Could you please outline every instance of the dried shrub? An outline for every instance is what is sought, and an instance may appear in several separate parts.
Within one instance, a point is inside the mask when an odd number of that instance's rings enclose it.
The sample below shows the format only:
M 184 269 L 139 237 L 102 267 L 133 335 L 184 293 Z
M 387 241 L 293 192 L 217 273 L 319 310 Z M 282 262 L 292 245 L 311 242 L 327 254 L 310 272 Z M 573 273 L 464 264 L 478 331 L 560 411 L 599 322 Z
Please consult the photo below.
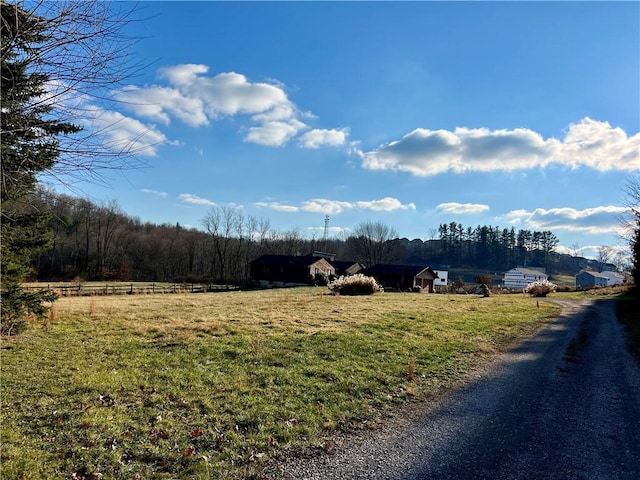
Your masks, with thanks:
M 381 290 L 375 279 L 372 277 L 366 276 L 362 274 L 358 274 L 350 276 L 342 276 L 328 285 L 328 287 L 334 294 L 345 295 L 369 295 Z
M 557 285 L 546 280 L 530 283 L 523 291 L 535 297 L 546 297 L 549 293 L 553 293 L 557 290 Z

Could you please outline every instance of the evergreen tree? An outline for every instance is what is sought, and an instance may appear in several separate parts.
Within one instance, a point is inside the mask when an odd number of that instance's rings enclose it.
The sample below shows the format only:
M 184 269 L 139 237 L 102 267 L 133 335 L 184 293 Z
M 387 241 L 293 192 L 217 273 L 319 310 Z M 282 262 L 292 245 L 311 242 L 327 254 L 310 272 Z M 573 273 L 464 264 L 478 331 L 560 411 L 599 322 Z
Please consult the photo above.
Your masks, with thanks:
M 0 137 L 1 141 L 0 229 L 1 279 L 1 317 L 0 330 L 5 334 L 16 333 L 24 326 L 25 317 L 30 313 L 40 317 L 47 312 L 43 302 L 54 300 L 52 292 L 27 292 L 19 286 L 31 272 L 30 260 L 35 253 L 50 245 L 51 233 L 45 228 L 46 216 L 32 207 L 24 200 L 35 190 L 39 174 L 52 168 L 60 154 L 58 137 L 78 132 L 81 128 L 71 123 L 58 121 L 51 116 L 53 104 L 42 100 L 49 80 L 47 75 L 30 69 L 31 59 L 37 58 L 39 45 L 46 39 L 46 20 L 24 10 L 21 6 L 2 1 L 1 6 L 1 29 L 2 45 L 1 68 L 1 102 L 2 108 Z

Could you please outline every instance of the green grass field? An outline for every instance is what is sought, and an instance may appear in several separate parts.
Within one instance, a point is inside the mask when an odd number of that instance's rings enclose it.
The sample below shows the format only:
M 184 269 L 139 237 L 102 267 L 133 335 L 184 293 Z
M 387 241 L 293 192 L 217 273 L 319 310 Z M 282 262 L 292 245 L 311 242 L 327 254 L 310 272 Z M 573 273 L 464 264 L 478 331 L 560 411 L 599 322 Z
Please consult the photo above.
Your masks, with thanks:
M 398 404 L 422 400 L 445 385 L 450 385 L 518 339 L 528 335 L 560 310 L 557 305 L 519 295 L 468 296 L 384 293 L 361 297 L 329 296 L 321 287 L 228 293 L 63 298 L 56 302 L 47 321 L 31 325 L 24 335 L 1 340 L 1 478 L 8 479 L 214 478 L 219 479 L 257 478 L 270 460 L 285 457 L 306 448 L 320 448 L 333 432 L 375 427 Z

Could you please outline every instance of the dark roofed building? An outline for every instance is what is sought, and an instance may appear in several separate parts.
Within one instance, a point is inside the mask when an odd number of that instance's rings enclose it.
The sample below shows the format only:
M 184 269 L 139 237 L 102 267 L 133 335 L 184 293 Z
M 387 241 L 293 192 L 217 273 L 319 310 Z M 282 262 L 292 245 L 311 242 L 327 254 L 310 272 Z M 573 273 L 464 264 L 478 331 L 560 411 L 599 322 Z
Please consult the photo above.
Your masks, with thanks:
M 434 293 L 434 281 L 437 277 L 437 273 L 429 267 L 409 265 L 397 265 L 377 264 L 369 268 L 365 269 L 362 273 L 368 276 L 375 278 L 378 283 L 387 290 L 397 290 L 404 291 L 419 287 L 425 292 Z
M 266 255 L 264 255 L 250 262 L 250 277 L 252 281 L 262 284 L 264 286 L 280 286 L 313 285 L 317 277 L 320 276 L 327 279 L 331 276 L 335 275 L 335 267 L 324 258 L 315 256 Z
M 364 266 L 358 262 L 348 261 L 331 261 L 330 263 L 334 266 L 335 270 L 335 277 L 348 276 L 360 273 L 364 270 Z

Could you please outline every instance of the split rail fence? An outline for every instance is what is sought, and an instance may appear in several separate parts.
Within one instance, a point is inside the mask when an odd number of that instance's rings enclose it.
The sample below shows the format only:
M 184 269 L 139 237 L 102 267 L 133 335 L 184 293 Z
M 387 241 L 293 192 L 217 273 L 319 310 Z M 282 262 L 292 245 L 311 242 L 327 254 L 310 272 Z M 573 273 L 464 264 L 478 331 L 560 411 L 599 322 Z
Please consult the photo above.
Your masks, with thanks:
M 46 289 L 51 289 L 61 297 L 81 296 L 104 295 L 116 295 L 165 294 L 221 292 L 238 290 L 238 287 L 234 285 L 192 284 L 157 284 L 153 283 L 149 284 L 124 283 L 112 284 L 107 283 L 103 284 L 94 284 L 86 285 L 82 284 L 60 285 L 53 284 L 22 287 L 26 290 L 35 291 Z

